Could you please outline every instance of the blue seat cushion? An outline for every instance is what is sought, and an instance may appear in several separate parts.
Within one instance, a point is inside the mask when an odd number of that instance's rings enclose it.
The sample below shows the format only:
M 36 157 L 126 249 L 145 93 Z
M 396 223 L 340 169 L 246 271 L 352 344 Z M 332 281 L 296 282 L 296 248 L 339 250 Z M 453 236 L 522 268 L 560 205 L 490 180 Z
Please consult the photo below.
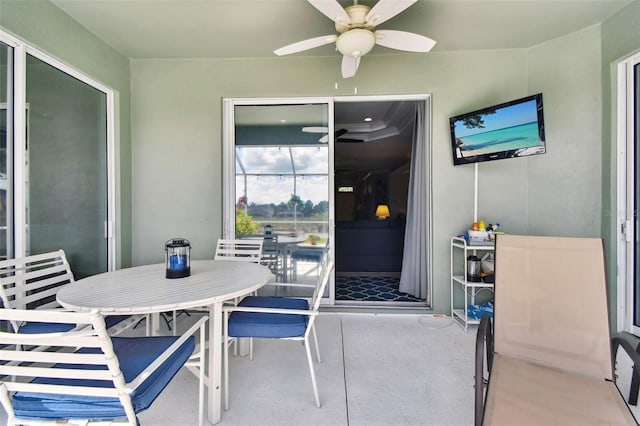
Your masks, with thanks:
M 76 324 L 60 323 L 34 322 L 27 322 L 20 325 L 18 332 L 25 334 L 51 333 L 58 332 L 64 332 L 69 331 L 75 328 Z M 127 315 L 114 315 L 105 317 L 105 323 L 107 329 L 131 317 Z
M 108 329 L 113 326 L 117 324 L 130 318 L 130 316 L 128 315 L 112 315 L 108 316 L 104 316 L 106 328 Z
M 235 311 L 229 316 L 228 325 L 228 336 L 234 337 L 282 338 L 303 336 L 306 330 L 309 315 L 248 312 Z M 309 310 L 309 305 L 306 299 L 275 297 L 247 296 L 240 302 L 238 306 L 286 309 Z
M 291 258 L 295 260 L 311 261 L 320 262 L 324 255 L 324 250 L 318 249 L 298 249 L 291 252 Z
M 13 397 L 13 405 L 17 417 L 56 419 L 86 418 L 96 420 L 126 418 L 125 412 L 118 398 L 109 398 L 86 395 L 53 394 L 30 392 L 16 392 Z M 127 383 L 132 380 L 151 363 L 179 337 L 173 336 L 158 336 L 160 337 L 112 338 L 114 350 L 119 360 L 121 370 Z M 130 394 L 135 413 L 137 413 L 149 407 L 188 359 L 195 349 L 195 338 L 191 335 L 166 361 L 135 390 Z M 38 378 L 33 382 L 45 384 L 104 387 L 113 388 L 113 381 L 74 379 Z M 70 368 L 87 369 L 87 366 L 63 364 L 57 364 L 51 368 Z M 88 353 L 101 353 L 98 348 L 82 348 L 79 352 Z M 107 369 L 103 365 L 94 368 Z
M 71 330 L 76 327 L 76 324 L 62 323 L 35 322 L 27 322 L 20 325 L 18 332 L 24 334 L 52 333 L 59 332 L 66 332 Z

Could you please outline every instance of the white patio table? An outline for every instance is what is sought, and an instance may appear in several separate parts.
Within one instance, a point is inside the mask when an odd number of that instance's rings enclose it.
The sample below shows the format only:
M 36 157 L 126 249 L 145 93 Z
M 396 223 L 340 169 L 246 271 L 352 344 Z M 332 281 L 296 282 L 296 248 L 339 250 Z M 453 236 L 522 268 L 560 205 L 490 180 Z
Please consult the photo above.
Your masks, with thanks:
M 221 420 L 221 391 L 222 305 L 224 301 L 245 295 L 258 289 L 270 280 L 271 274 L 267 267 L 257 264 L 243 262 L 204 260 L 193 260 L 191 264 L 191 276 L 172 280 L 165 278 L 166 264 L 146 265 L 107 272 L 81 279 L 62 288 L 57 294 L 57 300 L 65 308 L 79 311 L 98 310 L 104 314 L 155 314 L 152 328 L 156 334 L 158 327 L 158 317 L 160 312 L 201 307 L 208 307 L 209 311 L 208 396 L 208 419 L 213 425 Z

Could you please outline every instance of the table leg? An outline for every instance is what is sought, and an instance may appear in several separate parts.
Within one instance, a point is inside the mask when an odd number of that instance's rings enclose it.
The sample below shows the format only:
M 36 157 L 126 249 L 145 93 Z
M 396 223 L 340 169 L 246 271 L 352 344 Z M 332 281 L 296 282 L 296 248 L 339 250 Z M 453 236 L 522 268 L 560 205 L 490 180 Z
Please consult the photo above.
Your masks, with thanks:
M 222 302 L 217 302 L 209 307 L 209 325 L 208 370 L 208 408 L 207 413 L 209 422 L 216 425 L 221 419 L 221 401 L 222 359 Z
M 150 314 L 151 328 L 151 335 L 154 336 L 159 336 L 160 334 L 160 313 L 155 312 L 157 313 L 154 313 Z

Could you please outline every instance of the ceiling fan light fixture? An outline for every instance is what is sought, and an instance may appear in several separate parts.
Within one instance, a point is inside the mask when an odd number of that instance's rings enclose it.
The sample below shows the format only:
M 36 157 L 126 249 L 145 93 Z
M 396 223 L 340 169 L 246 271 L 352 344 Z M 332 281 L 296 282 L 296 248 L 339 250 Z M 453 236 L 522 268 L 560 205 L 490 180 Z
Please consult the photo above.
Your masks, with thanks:
M 373 32 L 366 29 L 355 28 L 344 33 L 339 36 L 336 42 L 337 49 L 344 55 L 356 58 L 361 57 L 368 53 L 374 46 L 376 42 L 376 38 Z
M 435 41 L 421 35 L 404 31 L 388 30 L 374 30 L 378 25 L 394 17 L 419 0 L 377 0 L 372 7 L 358 4 L 358 0 L 353 0 L 354 5 L 344 7 L 340 4 L 347 0 L 306 0 L 315 8 L 335 23 L 335 28 L 338 34 L 317 37 L 300 41 L 274 50 L 275 54 L 279 56 L 292 54 L 306 50 L 326 45 L 335 42 L 337 50 L 342 54 L 341 73 L 343 78 L 349 78 L 354 76 L 358 69 L 361 57 L 366 55 L 376 44 L 392 49 L 413 52 L 428 52 L 435 45 Z

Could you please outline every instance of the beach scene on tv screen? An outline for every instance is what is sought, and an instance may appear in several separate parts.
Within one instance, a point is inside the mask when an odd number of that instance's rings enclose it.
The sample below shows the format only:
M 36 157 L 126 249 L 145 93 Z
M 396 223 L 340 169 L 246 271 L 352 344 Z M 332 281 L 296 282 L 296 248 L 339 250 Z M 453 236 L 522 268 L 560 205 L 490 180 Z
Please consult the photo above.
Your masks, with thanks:
M 461 158 L 506 151 L 514 151 L 514 155 L 523 150 L 534 147 L 539 147 L 543 144 L 539 137 L 536 99 L 494 110 L 487 110 L 477 114 L 469 114 L 455 121 L 454 126 L 458 157 Z

